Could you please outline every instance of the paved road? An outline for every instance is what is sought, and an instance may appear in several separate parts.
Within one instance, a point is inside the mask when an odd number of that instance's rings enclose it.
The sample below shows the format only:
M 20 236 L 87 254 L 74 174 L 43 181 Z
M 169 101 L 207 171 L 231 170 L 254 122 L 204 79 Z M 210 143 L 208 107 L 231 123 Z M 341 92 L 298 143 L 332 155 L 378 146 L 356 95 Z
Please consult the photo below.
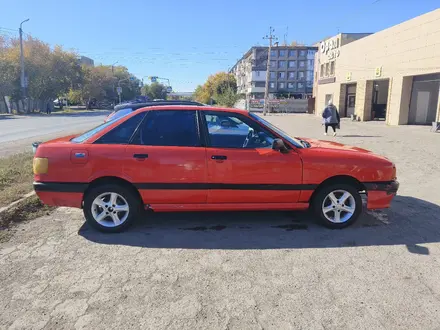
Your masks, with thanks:
M 85 224 L 80 210 L 60 208 L 55 213 L 18 226 L 10 241 L 0 245 L 0 329 L 11 329 L 280 329 L 440 329 L 440 177 L 439 134 L 429 133 L 427 127 L 387 127 L 380 123 L 355 123 L 344 121 L 339 137 L 329 139 L 366 148 L 389 157 L 396 162 L 401 189 L 389 211 L 365 214 L 356 225 L 346 229 L 333 231 L 317 226 L 308 214 L 275 212 L 151 214 L 126 233 L 106 235 L 95 232 Z M 273 122 L 295 135 L 323 138 L 319 119 L 308 115 L 267 117 Z
M 63 135 L 78 133 L 89 129 L 103 122 L 106 115 L 108 115 L 109 111 L 96 111 L 91 112 L 64 114 L 54 114 L 50 116 L 44 115 L 22 116 L 0 116 L 0 157 L 26 150 L 30 150 L 30 144 L 35 141 L 43 141 Z

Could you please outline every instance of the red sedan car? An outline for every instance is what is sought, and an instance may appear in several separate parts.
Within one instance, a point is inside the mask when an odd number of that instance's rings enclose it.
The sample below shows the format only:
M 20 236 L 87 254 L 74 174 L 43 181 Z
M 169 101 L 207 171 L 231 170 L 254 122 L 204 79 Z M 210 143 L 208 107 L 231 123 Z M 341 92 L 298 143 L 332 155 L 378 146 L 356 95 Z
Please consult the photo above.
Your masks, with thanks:
M 397 191 L 396 168 L 391 161 L 366 150 L 333 142 L 291 137 L 257 115 L 243 110 L 194 106 L 157 106 L 137 110 L 115 120 L 107 122 L 79 136 L 67 136 L 38 145 L 34 160 L 34 188 L 40 199 L 47 205 L 83 208 L 86 221 L 96 229 L 107 232 L 121 231 L 131 224 L 142 209 L 151 209 L 156 212 L 187 211 L 273 210 L 305 210 L 311 208 L 321 223 L 329 228 L 343 228 L 355 222 L 362 210 L 361 192 L 368 196 L 367 209 L 387 208 Z

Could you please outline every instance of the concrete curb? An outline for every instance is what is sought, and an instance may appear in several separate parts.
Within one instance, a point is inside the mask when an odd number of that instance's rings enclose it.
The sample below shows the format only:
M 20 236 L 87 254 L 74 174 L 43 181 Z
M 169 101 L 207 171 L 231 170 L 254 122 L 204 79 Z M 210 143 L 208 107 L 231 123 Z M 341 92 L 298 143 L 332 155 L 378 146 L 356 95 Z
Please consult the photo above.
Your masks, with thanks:
M 21 202 L 35 195 L 35 191 L 33 191 L 25 195 L 21 198 L 20 199 L 15 201 L 4 207 L 1 207 L 0 210 L 0 215 L 16 205 Z

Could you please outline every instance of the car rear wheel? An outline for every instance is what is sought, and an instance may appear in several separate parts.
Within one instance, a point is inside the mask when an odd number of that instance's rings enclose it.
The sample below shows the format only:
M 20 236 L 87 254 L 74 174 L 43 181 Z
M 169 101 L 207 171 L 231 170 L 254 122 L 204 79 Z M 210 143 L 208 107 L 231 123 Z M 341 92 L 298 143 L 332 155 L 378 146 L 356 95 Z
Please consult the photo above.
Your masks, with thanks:
M 312 202 L 313 210 L 317 217 L 320 223 L 329 228 L 334 229 L 338 229 L 346 227 L 354 223 L 359 217 L 362 211 L 362 200 L 359 191 L 353 186 L 346 184 L 334 184 L 321 188 L 315 196 Z
M 84 201 L 84 215 L 88 224 L 99 231 L 106 232 L 121 232 L 133 223 L 139 213 L 139 209 L 140 202 L 137 196 L 132 190 L 125 187 L 114 184 L 104 184 L 91 189 L 86 195 Z

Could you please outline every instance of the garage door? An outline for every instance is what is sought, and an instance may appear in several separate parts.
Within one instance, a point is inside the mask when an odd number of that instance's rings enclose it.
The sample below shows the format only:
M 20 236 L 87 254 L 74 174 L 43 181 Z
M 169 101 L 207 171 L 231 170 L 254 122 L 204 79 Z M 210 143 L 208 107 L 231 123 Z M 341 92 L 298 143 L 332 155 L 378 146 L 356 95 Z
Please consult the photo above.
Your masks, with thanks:
M 432 75 L 414 76 L 412 90 L 408 123 L 411 124 L 430 124 L 435 121 L 439 100 L 440 78 L 440 74 L 434 74 Z

